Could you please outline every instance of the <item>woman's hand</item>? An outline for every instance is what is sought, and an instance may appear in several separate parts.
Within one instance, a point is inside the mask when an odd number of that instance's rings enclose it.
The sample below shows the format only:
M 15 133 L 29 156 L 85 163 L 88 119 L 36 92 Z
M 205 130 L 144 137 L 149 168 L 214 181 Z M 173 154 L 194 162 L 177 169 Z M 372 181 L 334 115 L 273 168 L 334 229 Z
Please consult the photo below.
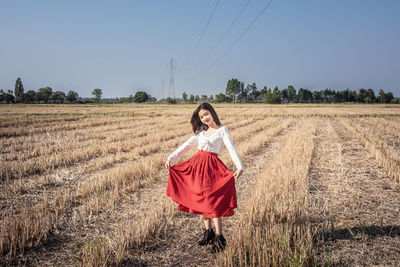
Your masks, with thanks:
M 234 174 L 235 179 L 239 178 L 240 176 L 243 172 L 243 170 L 237 170 Z
M 170 162 L 168 159 L 165 164 L 166 169 L 168 169 L 172 166 L 170 166 Z

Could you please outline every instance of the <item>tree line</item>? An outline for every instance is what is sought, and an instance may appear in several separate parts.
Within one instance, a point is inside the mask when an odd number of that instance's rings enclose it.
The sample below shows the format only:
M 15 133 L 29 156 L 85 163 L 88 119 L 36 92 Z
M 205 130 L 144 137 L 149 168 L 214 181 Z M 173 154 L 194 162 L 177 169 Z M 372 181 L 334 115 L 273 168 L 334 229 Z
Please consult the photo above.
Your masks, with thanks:
M 400 99 L 394 97 L 392 92 L 385 92 L 381 88 L 376 96 L 373 89 L 366 89 L 362 88 L 355 90 L 348 89 L 340 91 L 336 91 L 328 88 L 323 90 L 318 90 L 312 91 L 306 88 L 300 88 L 298 91 L 291 85 L 281 90 L 276 86 L 273 90 L 265 86 L 259 91 L 255 83 L 249 84 L 246 86 L 237 79 L 233 78 L 227 82 L 226 94 L 219 94 L 215 97 L 216 102 L 234 102 L 247 103 L 262 102 L 271 104 L 288 103 L 341 103 L 345 102 L 368 103 L 400 103 Z
M 78 93 L 72 90 L 70 90 L 67 94 L 62 91 L 53 91 L 52 87 L 47 87 L 39 88 L 38 91 L 30 90 L 25 92 L 23 84 L 21 78 L 18 77 L 16 81 L 14 91 L 10 90 L 0 90 L 0 103 L 59 103 L 63 103 L 67 101 L 71 103 L 75 103 L 78 99 Z
M 0 90 L 0 103 L 63 103 L 67 102 L 72 103 L 117 103 L 140 102 L 156 102 L 157 100 L 149 94 L 143 91 L 136 92 L 135 96 L 131 95 L 129 97 L 113 98 L 102 98 L 102 89 L 98 88 L 93 89 L 92 93 L 93 97 L 91 98 L 85 98 L 79 97 L 77 92 L 71 90 L 67 93 L 60 91 L 55 91 L 50 87 L 46 87 L 40 88 L 36 91 L 32 90 L 24 91 L 24 87 L 21 78 L 18 77 L 16 81 L 14 91 L 10 90 Z
M 182 99 L 168 98 L 158 100 L 142 90 L 128 97 L 102 99 L 102 89 L 97 88 L 92 91 L 93 98 L 80 98 L 76 92 L 70 89 L 68 93 L 60 91 L 55 91 L 50 87 L 39 88 L 37 92 L 33 90 L 24 91 L 24 87 L 21 78 L 17 78 L 14 91 L 10 90 L 0 90 L 0 103 L 62 103 L 66 102 L 73 103 L 124 103 L 135 102 L 139 103 L 146 102 L 166 102 L 170 104 L 175 104 L 179 102 L 188 103 L 207 102 L 224 103 L 266 103 L 270 104 L 289 103 L 341 103 L 345 102 L 366 103 L 400 103 L 400 98 L 395 98 L 391 92 L 385 92 L 381 88 L 376 96 L 373 89 L 366 89 L 362 88 L 355 90 L 348 89 L 340 91 L 336 91 L 328 88 L 323 90 L 316 90 L 312 91 L 306 88 L 301 88 L 297 90 L 291 85 L 281 90 L 277 86 L 273 89 L 265 87 L 259 90 L 254 82 L 245 86 L 245 84 L 237 79 L 233 78 L 228 81 L 224 95 L 223 93 L 207 96 L 206 94 L 198 95 L 189 95 L 184 91 L 182 95 Z

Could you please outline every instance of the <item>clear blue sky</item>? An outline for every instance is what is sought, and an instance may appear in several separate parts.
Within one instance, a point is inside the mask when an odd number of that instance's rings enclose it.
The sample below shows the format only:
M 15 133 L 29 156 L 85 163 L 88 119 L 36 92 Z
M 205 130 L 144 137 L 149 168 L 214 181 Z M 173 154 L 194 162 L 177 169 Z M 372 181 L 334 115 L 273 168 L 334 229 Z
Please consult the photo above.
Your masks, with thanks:
M 218 0 L 166 0 L 86 1 L 0 0 L 0 89 L 14 89 L 16 77 L 21 77 L 26 91 L 48 86 L 61 91 L 75 90 L 80 96 L 89 97 L 93 88 L 102 88 L 104 97 L 122 97 L 143 90 L 158 98 L 168 96 L 169 72 L 167 65 L 171 57 L 176 58 L 175 87 L 176 97 L 181 97 L 184 90 L 189 94 L 215 94 L 225 92 L 227 81 L 234 77 L 247 84 L 255 82 L 260 89 L 265 85 L 271 88 L 277 86 L 281 89 L 293 84 L 297 90 L 301 87 L 313 90 L 329 88 L 336 90 L 366 88 L 372 88 L 376 92 L 381 88 L 400 97 L 400 0 L 273 0 L 270 6 L 232 49 L 209 70 L 209 66 L 216 62 L 249 25 L 269 0 L 252 0 L 231 30 L 213 52 L 203 62 L 197 64 L 215 44 L 229 26 L 248 0 L 221 0 L 197 48 L 193 50 Z M 165 83 L 165 91 L 161 91 L 163 79 Z M 186 66 L 181 68 L 194 51 Z

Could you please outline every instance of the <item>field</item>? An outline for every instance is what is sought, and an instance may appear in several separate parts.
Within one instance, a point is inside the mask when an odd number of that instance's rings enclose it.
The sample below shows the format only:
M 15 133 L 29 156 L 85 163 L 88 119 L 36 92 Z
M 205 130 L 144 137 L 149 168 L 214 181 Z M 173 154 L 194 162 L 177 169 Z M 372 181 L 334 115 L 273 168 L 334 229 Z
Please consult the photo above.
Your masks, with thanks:
M 245 167 L 244 173 L 236 182 L 238 206 L 233 217 L 223 218 L 223 229 L 228 245 L 225 251 L 217 255 L 208 254 L 205 248 L 195 245 L 202 235 L 203 225 L 201 217 L 177 211 L 177 204 L 165 196 L 168 173 L 164 166 L 167 156 L 192 135 L 190 117 L 196 105 L 0 105 L 0 124 L 0 181 L 1 186 L 0 265 L 68 265 L 99 266 L 112 265 L 157 266 L 213 266 L 320 265 L 400 265 L 400 105 L 308 105 L 214 104 L 221 122 L 228 127 Z M 225 148 L 219 156 L 232 171 L 235 167 Z M 194 147 L 182 160 L 187 159 L 197 151 Z

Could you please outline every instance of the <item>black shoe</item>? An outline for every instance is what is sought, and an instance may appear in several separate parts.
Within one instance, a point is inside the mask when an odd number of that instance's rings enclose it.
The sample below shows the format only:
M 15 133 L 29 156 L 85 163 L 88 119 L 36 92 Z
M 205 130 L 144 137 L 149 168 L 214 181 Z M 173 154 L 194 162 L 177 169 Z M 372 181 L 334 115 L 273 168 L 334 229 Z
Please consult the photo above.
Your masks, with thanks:
M 222 234 L 220 235 L 216 235 L 215 239 L 214 240 L 213 246 L 211 248 L 209 252 L 212 253 L 216 253 L 224 250 L 226 246 L 226 241 L 223 235 Z
M 211 228 L 207 230 L 204 230 L 203 239 L 197 243 L 199 244 L 197 245 L 204 246 L 208 244 L 212 244 L 215 238 L 215 234 L 212 228 Z

